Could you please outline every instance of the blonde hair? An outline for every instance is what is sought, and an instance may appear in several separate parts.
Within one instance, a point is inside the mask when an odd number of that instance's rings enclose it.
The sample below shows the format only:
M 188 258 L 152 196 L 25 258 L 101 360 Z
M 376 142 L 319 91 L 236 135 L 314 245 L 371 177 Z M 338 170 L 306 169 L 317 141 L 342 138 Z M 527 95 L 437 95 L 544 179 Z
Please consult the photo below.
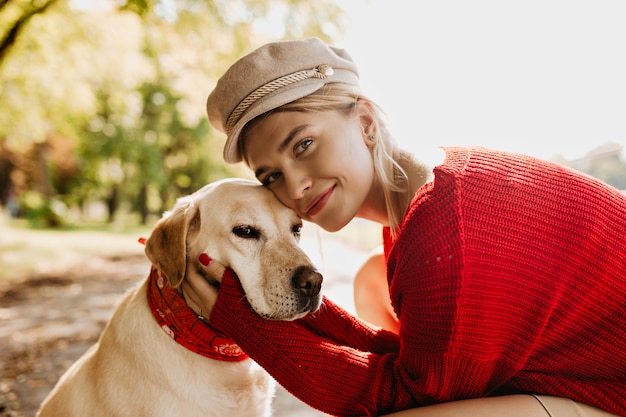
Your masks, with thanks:
M 349 114 L 355 110 L 357 102 L 363 100 L 371 105 L 377 133 L 373 147 L 373 159 L 375 179 L 380 183 L 386 205 L 388 221 L 392 235 L 394 237 L 410 201 L 408 177 L 406 173 L 399 163 L 402 158 L 406 157 L 406 152 L 399 148 L 389 130 L 385 115 L 381 108 L 362 94 L 359 88 L 351 85 L 340 83 L 329 83 L 310 95 L 304 97 L 270 111 L 250 121 L 242 132 L 238 146 L 245 163 L 249 165 L 243 148 L 246 136 L 253 124 L 273 112 L 293 111 L 310 112 L 329 111 L 333 110 Z

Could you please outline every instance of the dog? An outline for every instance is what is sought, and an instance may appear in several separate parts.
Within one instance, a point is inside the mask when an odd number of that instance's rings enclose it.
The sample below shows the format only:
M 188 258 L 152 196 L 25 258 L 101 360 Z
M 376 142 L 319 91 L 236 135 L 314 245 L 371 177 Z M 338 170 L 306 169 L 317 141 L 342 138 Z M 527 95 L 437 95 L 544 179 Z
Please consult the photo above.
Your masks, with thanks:
M 191 195 L 178 199 L 175 206 L 157 222 L 145 244 L 145 252 L 152 264 L 149 277 L 132 289 L 123 297 L 96 343 L 69 368 L 43 402 L 38 412 L 37 417 L 112 416 L 190 417 L 197 416 L 270 416 L 275 381 L 245 354 L 231 339 L 210 328 L 205 319 L 191 310 L 180 291 L 181 283 L 192 274 L 203 274 L 197 257 L 204 252 L 235 271 L 250 303 L 258 314 L 273 320 L 296 320 L 320 307 L 322 277 L 299 245 L 302 222 L 294 212 L 280 203 L 268 189 L 252 181 L 237 179 L 226 179 L 209 184 Z M 205 277 L 213 285 L 219 286 L 218 282 Z

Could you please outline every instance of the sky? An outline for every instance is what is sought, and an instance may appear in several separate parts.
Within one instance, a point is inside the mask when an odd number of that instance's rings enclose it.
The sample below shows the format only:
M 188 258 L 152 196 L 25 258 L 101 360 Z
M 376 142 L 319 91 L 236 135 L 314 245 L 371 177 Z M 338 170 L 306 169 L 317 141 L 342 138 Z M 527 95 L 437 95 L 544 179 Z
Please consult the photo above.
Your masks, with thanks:
M 571 160 L 581 157 L 594 148 L 612 141 L 626 147 L 626 0 L 616 0 L 337 0 L 348 12 L 349 23 L 345 28 L 345 38 L 336 45 L 345 48 L 357 63 L 364 92 L 384 109 L 390 122 L 392 131 L 402 146 L 417 154 L 424 162 L 435 163 L 443 157 L 439 146 L 476 145 L 552 159 L 556 154 Z

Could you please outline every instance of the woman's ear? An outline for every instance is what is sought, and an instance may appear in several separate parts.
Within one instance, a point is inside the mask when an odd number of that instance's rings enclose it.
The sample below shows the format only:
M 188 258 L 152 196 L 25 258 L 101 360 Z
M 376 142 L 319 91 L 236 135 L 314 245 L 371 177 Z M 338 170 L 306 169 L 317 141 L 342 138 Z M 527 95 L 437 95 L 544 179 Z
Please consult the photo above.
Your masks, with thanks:
M 359 119 L 362 134 L 366 144 L 370 147 L 375 142 L 378 134 L 378 129 L 375 116 L 375 111 L 373 105 L 369 101 L 361 99 L 356 103 L 356 114 Z

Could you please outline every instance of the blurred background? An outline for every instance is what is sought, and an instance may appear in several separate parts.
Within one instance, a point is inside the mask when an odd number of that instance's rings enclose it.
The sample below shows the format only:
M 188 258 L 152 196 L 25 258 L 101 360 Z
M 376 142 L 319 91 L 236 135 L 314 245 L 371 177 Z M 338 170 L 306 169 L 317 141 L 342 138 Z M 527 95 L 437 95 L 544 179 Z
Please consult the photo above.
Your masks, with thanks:
M 187 194 L 212 180 L 226 176 L 248 176 L 242 166 L 226 166 L 221 159 L 223 136 L 209 126 L 205 113 L 205 100 L 218 78 L 235 59 L 255 47 L 272 40 L 318 36 L 349 51 L 359 66 L 364 90 L 386 110 L 398 142 L 432 165 L 439 161 L 441 145 L 479 145 L 555 159 L 595 175 L 622 189 L 626 188 L 623 154 L 626 132 L 626 3 L 620 0 L 580 1 L 444 1 L 320 0 L 315 3 L 295 0 L 222 1 L 200 0 L 0 0 L 0 204 L 8 215 L 27 219 L 31 225 L 57 227 L 90 223 L 149 224 L 180 195 Z
M 224 136 L 210 127 L 205 115 L 205 102 L 217 79 L 236 58 L 268 41 L 316 36 L 348 50 L 358 64 L 364 91 L 385 109 L 398 142 L 432 166 L 442 159 L 441 145 L 476 145 L 548 158 L 596 177 L 621 190 L 626 190 L 626 3 L 622 0 L 527 0 L 522 2 L 442 0 L 139 0 L 0 0 L 0 416 L 30 416 L 63 370 L 95 340 L 123 291 L 146 276 L 147 264 L 136 238 L 148 235 L 154 222 L 179 198 L 218 178 L 250 175 L 242 165 L 225 165 L 221 159 Z M 307 223 L 303 244 L 325 271 L 328 293 L 352 312 L 351 279 L 361 261 L 380 241 L 379 228 L 357 219 L 344 230 L 330 235 Z M 277 400 L 277 415 L 318 415 L 281 394 Z

